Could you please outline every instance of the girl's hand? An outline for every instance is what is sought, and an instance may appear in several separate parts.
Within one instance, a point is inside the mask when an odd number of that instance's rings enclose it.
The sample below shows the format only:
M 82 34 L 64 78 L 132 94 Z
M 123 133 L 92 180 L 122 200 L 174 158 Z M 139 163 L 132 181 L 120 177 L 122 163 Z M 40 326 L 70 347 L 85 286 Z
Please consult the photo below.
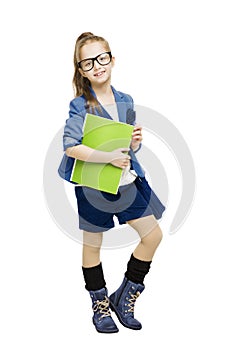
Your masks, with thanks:
M 129 149 L 125 148 L 120 148 L 115 150 L 111 152 L 110 151 L 110 156 L 112 160 L 109 162 L 113 165 L 122 169 L 124 169 L 128 166 L 130 161 L 130 156 L 126 153 L 128 153 Z
M 134 128 L 132 135 L 131 147 L 133 150 L 133 151 L 137 150 L 143 138 L 142 137 L 142 127 L 140 125 L 136 125 Z

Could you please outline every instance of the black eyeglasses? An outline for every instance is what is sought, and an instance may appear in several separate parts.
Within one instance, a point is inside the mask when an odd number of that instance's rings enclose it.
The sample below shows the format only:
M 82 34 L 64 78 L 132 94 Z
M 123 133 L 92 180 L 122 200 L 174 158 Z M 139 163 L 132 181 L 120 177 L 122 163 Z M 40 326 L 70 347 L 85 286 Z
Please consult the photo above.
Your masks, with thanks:
M 112 55 L 111 52 L 105 52 L 101 54 L 100 54 L 94 58 L 89 58 L 82 60 L 79 62 L 78 63 L 78 67 L 82 69 L 85 72 L 90 71 L 94 66 L 94 61 L 97 61 L 100 65 L 104 66 L 109 64 L 110 63 L 112 59 Z

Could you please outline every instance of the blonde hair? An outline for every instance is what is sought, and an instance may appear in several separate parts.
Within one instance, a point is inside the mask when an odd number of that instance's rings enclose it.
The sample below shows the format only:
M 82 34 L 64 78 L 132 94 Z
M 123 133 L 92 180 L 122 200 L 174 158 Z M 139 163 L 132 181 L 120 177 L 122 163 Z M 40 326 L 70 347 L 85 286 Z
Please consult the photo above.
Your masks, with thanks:
M 97 108 L 101 111 L 101 110 L 98 105 L 98 101 L 96 99 L 92 94 L 90 88 L 91 84 L 88 78 L 84 77 L 81 73 L 78 66 L 78 62 L 80 61 L 80 51 L 82 47 L 88 43 L 95 42 L 101 42 L 104 44 L 106 51 L 111 51 L 109 45 L 109 44 L 103 37 L 97 36 L 90 32 L 84 32 L 77 38 L 75 46 L 74 55 L 74 66 L 73 85 L 75 97 L 84 95 L 83 96 L 86 98 L 88 107 Z

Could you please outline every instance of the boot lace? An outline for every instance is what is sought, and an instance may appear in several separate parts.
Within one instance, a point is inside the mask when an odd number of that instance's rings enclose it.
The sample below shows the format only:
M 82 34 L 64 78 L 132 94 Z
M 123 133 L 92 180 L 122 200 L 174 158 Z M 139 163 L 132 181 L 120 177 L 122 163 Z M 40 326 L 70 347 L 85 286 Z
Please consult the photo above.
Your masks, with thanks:
M 136 294 L 133 294 L 129 292 L 130 296 L 130 298 L 127 298 L 127 301 L 130 303 L 124 305 L 129 307 L 129 309 L 125 311 L 128 313 L 132 313 L 130 312 L 134 313 L 134 311 L 135 303 L 137 299 L 140 295 L 140 292 L 138 291 L 137 290 Z
M 93 311 L 98 313 L 102 315 L 98 318 L 100 319 L 111 315 L 109 307 L 109 300 L 107 296 L 104 296 L 106 297 L 102 300 L 97 300 L 94 302 Z

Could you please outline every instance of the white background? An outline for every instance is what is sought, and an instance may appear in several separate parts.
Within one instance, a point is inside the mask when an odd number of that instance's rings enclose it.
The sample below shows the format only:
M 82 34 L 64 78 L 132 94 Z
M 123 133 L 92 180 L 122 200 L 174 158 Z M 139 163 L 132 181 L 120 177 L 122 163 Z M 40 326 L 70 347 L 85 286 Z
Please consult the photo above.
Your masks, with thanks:
M 0 256 L 1 276 L 0 305 L 1 333 L 0 344 L 2 349 L 79 349 L 86 345 L 91 349 L 111 349 L 115 346 L 142 349 L 147 348 L 168 350 L 183 349 L 239 349 L 238 333 L 238 211 L 238 128 L 236 124 L 238 117 L 238 92 L 239 70 L 238 35 L 239 31 L 237 1 L 178 1 L 174 0 L 137 2 L 123 1 L 24 1 L 6 1 L 0 8 L 1 42 L 1 196 L 2 201 Z M 192 152 L 197 174 L 197 192 L 191 214 L 178 232 L 171 236 L 166 233 L 145 282 L 146 288 L 136 305 L 135 315 L 143 324 L 143 329 L 137 332 L 121 327 L 117 335 L 101 335 L 96 332 L 91 322 L 90 298 L 85 290 L 81 270 L 81 245 L 65 236 L 52 220 L 44 200 L 42 181 L 44 159 L 50 143 L 67 118 L 69 101 L 73 98 L 71 83 L 73 70 L 72 59 L 75 39 L 83 31 L 92 31 L 107 38 L 117 59 L 112 82 L 116 88 L 132 95 L 136 103 L 155 109 L 169 119 L 181 132 Z M 128 258 L 134 247 L 130 246 L 122 249 L 102 251 L 102 259 L 109 292 L 113 291 L 121 282 Z

